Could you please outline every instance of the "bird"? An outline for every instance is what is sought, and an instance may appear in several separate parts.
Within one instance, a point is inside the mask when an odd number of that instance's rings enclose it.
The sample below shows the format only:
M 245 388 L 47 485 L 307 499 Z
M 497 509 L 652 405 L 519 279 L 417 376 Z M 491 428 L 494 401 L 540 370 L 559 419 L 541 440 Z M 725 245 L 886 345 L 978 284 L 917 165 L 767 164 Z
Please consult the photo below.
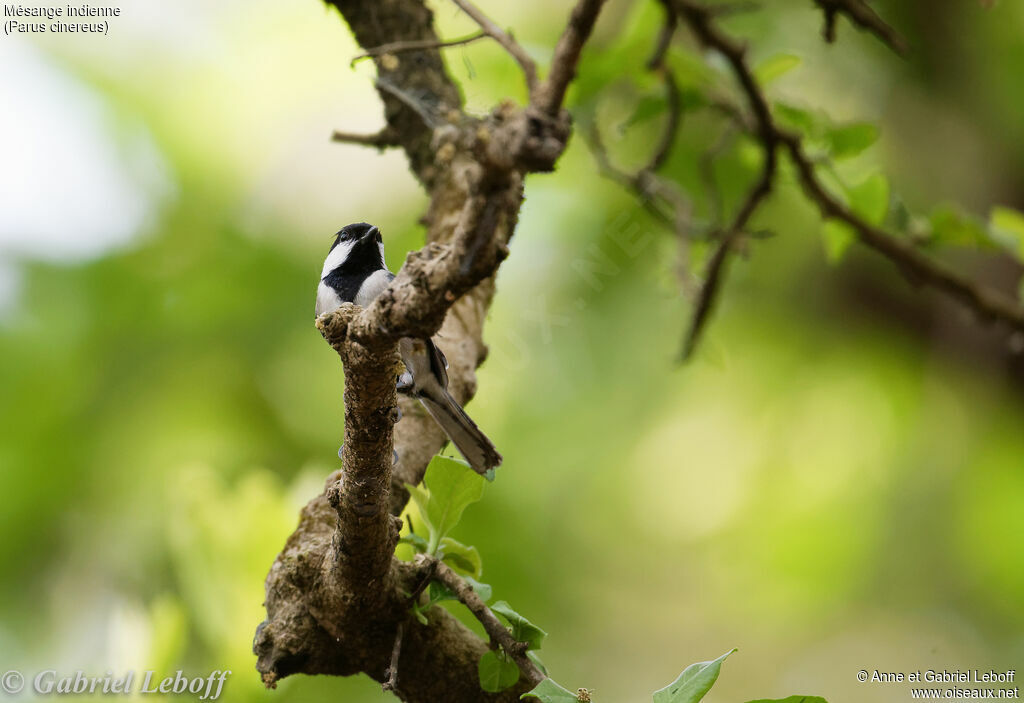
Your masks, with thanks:
M 503 458 L 494 445 L 448 391 L 447 360 L 431 339 L 403 337 L 399 342 L 399 351 L 407 370 L 397 378 L 397 390 L 418 398 L 432 418 L 438 423 L 473 470 L 491 480 Z M 379 227 L 363 222 L 348 225 L 339 230 L 325 259 L 317 292 L 315 311 L 316 317 L 337 309 L 346 302 L 366 307 L 386 289 L 395 277 L 385 264 L 382 236 Z

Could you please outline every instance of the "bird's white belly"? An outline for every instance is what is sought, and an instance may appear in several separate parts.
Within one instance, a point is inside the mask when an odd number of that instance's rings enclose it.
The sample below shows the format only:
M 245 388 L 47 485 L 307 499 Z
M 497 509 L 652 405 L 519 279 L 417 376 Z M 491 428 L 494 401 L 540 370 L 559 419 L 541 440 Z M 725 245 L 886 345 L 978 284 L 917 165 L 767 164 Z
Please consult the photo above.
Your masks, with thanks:
M 321 314 L 335 310 L 341 306 L 343 302 L 335 290 L 321 280 L 318 287 L 315 310 L 315 315 L 317 318 Z

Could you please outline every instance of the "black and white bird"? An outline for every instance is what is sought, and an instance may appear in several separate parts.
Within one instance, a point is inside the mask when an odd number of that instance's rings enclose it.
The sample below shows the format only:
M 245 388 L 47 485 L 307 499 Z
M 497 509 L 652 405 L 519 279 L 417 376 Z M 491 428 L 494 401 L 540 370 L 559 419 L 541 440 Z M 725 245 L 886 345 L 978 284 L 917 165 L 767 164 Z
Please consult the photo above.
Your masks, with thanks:
M 475 471 L 491 479 L 502 458 L 491 441 L 482 432 L 448 391 L 447 363 L 443 355 L 430 339 L 402 338 L 399 343 L 399 351 L 407 369 L 398 379 L 398 390 L 417 397 Z M 365 223 L 354 223 L 346 226 L 339 231 L 325 260 L 317 293 L 315 312 L 316 316 L 332 311 L 347 302 L 366 307 L 388 287 L 394 276 L 385 265 L 382 237 L 378 227 Z

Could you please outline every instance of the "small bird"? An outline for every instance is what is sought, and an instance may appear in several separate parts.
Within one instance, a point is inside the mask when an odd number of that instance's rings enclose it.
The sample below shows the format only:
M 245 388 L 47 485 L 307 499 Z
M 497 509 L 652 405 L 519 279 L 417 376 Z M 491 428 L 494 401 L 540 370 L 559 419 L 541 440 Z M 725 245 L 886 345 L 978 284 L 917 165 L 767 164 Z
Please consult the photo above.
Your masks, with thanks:
M 476 472 L 492 480 L 495 468 L 500 465 L 502 458 L 489 438 L 482 432 L 448 391 L 447 360 L 430 339 L 402 338 L 399 343 L 399 352 L 408 370 L 398 378 L 398 390 L 417 397 Z M 317 293 L 315 312 L 316 316 L 335 310 L 347 301 L 365 308 L 388 287 L 394 276 L 385 265 L 382 237 L 378 227 L 365 223 L 356 223 L 345 226 L 339 231 L 325 260 Z

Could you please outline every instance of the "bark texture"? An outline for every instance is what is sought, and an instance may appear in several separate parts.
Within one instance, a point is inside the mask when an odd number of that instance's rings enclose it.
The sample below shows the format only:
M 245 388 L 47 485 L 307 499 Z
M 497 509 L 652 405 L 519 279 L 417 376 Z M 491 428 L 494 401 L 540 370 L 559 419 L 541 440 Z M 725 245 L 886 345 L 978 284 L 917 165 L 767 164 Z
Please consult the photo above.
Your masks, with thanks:
M 445 611 L 434 607 L 423 626 L 410 616 L 410 594 L 421 592 L 424 579 L 436 578 L 437 564 L 400 562 L 392 558 L 400 525 L 397 517 L 409 498 L 403 484 L 419 484 L 430 460 L 447 441 L 442 431 L 414 400 L 396 397 L 397 343 L 400 338 L 436 336 L 449 362 L 450 391 L 463 404 L 476 392 L 475 369 L 487 356 L 482 327 L 494 293 L 494 273 L 506 256 L 523 198 L 523 181 L 526 173 L 552 170 L 570 135 L 570 123 L 560 105 L 582 47 L 593 26 L 602 0 L 582 0 L 556 50 L 556 61 L 563 62 L 548 81 L 538 83 L 526 108 L 503 102 L 483 119 L 463 113 L 460 93 L 445 70 L 430 11 L 421 0 L 331 0 L 378 68 L 377 85 L 388 124 L 377 136 L 334 135 L 336 140 L 380 147 L 399 146 L 407 153 L 411 170 L 429 194 L 426 247 L 410 254 L 390 287 L 365 310 L 348 304 L 316 321 L 323 337 L 337 351 L 345 369 L 345 434 L 341 470 L 329 477 L 324 492 L 304 507 L 299 524 L 270 570 L 266 583 L 267 619 L 258 627 L 254 644 L 258 669 L 268 687 L 291 674 L 369 675 L 405 701 L 513 701 L 543 678 L 510 637 L 505 643 L 523 663 L 519 684 L 497 695 L 480 690 L 476 664 L 490 646 Z M 417 48 L 392 54 L 376 48 L 396 43 Z M 490 35 L 508 47 L 515 42 L 492 26 Z M 533 63 L 516 47 L 525 69 Z

